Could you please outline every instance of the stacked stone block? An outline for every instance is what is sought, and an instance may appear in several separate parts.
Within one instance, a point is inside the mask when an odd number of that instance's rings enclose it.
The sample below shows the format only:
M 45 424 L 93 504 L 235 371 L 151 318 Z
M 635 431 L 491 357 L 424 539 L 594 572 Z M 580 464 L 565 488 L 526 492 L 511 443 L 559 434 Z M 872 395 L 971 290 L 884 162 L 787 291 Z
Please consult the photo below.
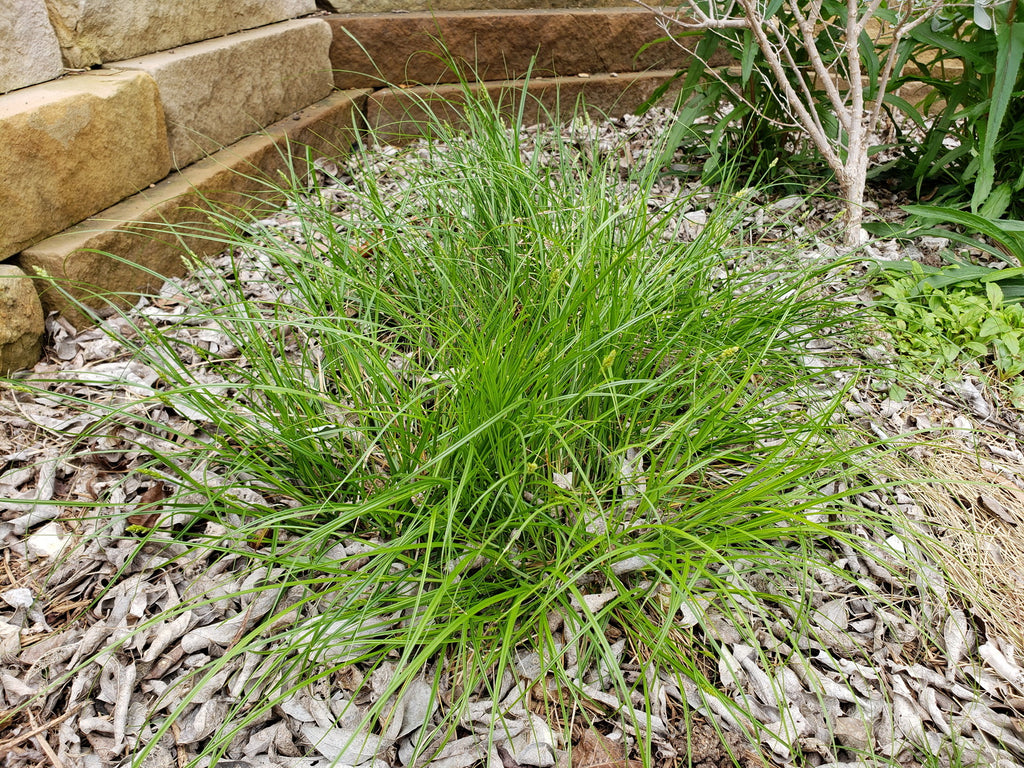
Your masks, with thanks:
M 456 79 L 449 63 L 455 63 L 469 80 L 499 81 L 524 77 L 550 77 L 595 74 L 651 73 L 663 70 L 675 71 L 689 59 L 674 42 L 653 42 L 666 37 L 652 14 L 639 7 L 610 9 L 502 10 L 425 12 L 400 14 L 380 13 L 340 14 L 326 18 L 334 32 L 330 55 L 338 87 L 375 87 L 406 83 L 418 85 L 449 84 Z
M 315 0 L 34 0 L 11 0 L 0 8 L 0 216 L 0 340 L 0 374 L 34 364 L 43 328 L 42 313 L 69 306 L 58 291 L 40 291 L 31 277 L 43 273 L 107 291 L 127 293 L 153 287 L 154 273 L 180 273 L 181 256 L 170 257 L 167 238 L 154 237 L 140 222 L 179 222 L 192 215 L 200 200 L 257 199 L 258 183 L 289 157 L 289 140 L 308 128 L 308 121 L 290 121 L 286 129 L 266 129 L 281 119 L 329 97 L 333 88 L 329 50 L 332 30 L 324 20 L 308 16 L 316 11 Z M 327 131 L 335 142 L 351 141 L 353 92 L 315 112 L 323 119 L 346 120 L 347 139 L 337 130 Z M 26 299 L 40 293 L 35 312 L 22 313 Z M 114 254 L 113 260 L 82 249 L 96 249 Z M 250 134 L 260 134 L 253 144 L 237 144 Z
M 175 167 L 183 167 L 224 146 L 328 95 L 333 81 L 328 53 L 331 40 L 331 28 L 321 20 L 309 19 L 282 23 L 172 50 L 117 62 L 106 66 L 116 70 L 136 70 L 147 73 L 157 85 L 165 105 L 171 158 Z
M 0 94 L 56 78 L 63 72 L 63 66 L 58 40 L 49 21 L 43 0 L 7 0 L 9 4 L 7 10 L 0 10 Z
M 82 68 L 131 58 L 219 37 L 243 30 L 262 27 L 308 14 L 316 10 L 315 0 L 234 0 L 226 2 L 203 0 L 67 0 L 45 0 L 67 67 Z
M 203 236 L 214 231 L 202 212 L 216 209 L 239 212 L 276 204 L 272 194 L 274 181 L 298 169 L 310 150 L 314 156 L 339 156 L 347 152 L 355 138 L 353 125 L 358 121 L 357 110 L 366 97 L 366 91 L 341 91 L 170 176 L 152 187 L 59 234 L 46 239 L 23 251 L 18 261 L 27 274 L 42 271 L 71 285 L 81 286 L 78 296 L 101 290 L 116 294 L 138 293 L 158 289 L 163 276 L 181 276 L 187 267 L 182 254 L 198 257 L 212 256 L 221 249 L 216 240 Z M 79 328 L 89 321 L 60 290 L 42 289 L 42 303 L 46 311 L 57 311 Z M 112 259 L 104 254 L 115 254 L 120 258 Z
M 141 73 L 111 71 L 85 73 L 16 91 L 0 98 L 0 168 L 0 202 L 0 257 L 6 257 L 113 204 L 164 177 L 170 169 L 164 114 L 154 81 Z
M 442 12 L 461 10 L 472 11 L 498 9 L 504 10 L 511 9 L 524 10 L 588 8 L 621 6 L 622 0 L 421 0 L 320 0 L 323 6 L 339 13 L 381 13 Z
M 327 18 L 334 30 L 331 54 L 337 86 L 377 88 L 368 101 L 366 119 L 378 138 L 399 144 L 420 135 L 426 108 L 457 122 L 462 89 L 460 77 L 487 89 L 503 104 L 516 105 L 528 74 L 526 122 L 548 122 L 574 116 L 581 103 L 591 119 L 635 111 L 692 59 L 690 51 L 670 42 L 653 43 L 666 35 L 649 12 L 640 8 L 585 9 L 452 11 L 396 14 L 342 14 Z M 388 34 L 398 23 L 402 29 L 401 35 Z

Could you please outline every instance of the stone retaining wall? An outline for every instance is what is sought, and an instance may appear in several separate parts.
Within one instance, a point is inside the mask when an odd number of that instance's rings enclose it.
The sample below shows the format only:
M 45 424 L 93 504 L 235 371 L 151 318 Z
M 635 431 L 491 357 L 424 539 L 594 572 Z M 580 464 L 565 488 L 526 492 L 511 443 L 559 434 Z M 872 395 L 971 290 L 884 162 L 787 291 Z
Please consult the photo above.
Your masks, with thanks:
M 57 311 L 78 324 L 87 321 L 60 292 L 35 290 L 37 272 L 67 279 L 64 286 L 80 297 L 108 291 L 128 298 L 183 270 L 182 246 L 202 256 L 216 246 L 198 236 L 210 223 L 201 213 L 213 205 L 256 207 L 273 194 L 271 181 L 293 161 L 313 155 L 339 156 L 350 150 L 356 131 L 369 124 L 397 140 L 410 134 L 410 93 L 430 99 L 446 95 L 457 73 L 438 65 L 436 39 L 443 39 L 455 61 L 467 64 L 490 81 L 481 87 L 508 88 L 535 62 L 532 89 L 541 104 L 571 108 L 581 92 L 592 110 L 620 114 L 633 109 L 688 60 L 685 52 L 672 45 L 653 46 L 637 58 L 638 49 L 662 35 L 648 13 L 632 8 L 330 14 L 309 0 L 5 0 L 0 19 L 0 374 L 33 365 L 38 358 L 44 313 Z M 387 10 L 423 7 L 403 0 L 371 0 L 367 3 L 319 0 L 319 5 L 339 10 Z M 482 0 L 439 0 L 433 7 L 479 7 Z M 178 239 L 166 230 L 166 223 L 188 227 L 195 236 Z M 550 5 L 536 0 L 498 0 L 501 6 Z M 388 84 L 419 84 L 419 88 L 387 88 Z

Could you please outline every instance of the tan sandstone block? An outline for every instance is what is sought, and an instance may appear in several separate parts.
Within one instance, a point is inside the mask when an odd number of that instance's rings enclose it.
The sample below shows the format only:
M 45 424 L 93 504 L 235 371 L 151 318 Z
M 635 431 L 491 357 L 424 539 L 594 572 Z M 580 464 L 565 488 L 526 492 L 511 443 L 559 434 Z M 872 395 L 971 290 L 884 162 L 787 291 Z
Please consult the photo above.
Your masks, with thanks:
M 265 133 L 246 138 L 63 233 L 28 248 L 18 258 L 19 265 L 29 275 L 41 270 L 65 283 L 64 287 L 82 299 L 101 293 L 124 294 L 120 304 L 132 303 L 136 294 L 158 289 L 164 277 L 184 274 L 183 248 L 202 258 L 223 250 L 223 245 L 210 238 L 224 233 L 204 213 L 210 210 L 253 210 L 276 201 L 272 183 L 288 171 L 289 163 L 302 168 L 308 150 L 313 158 L 346 156 L 355 140 L 355 126 L 360 122 L 367 91 L 338 92 L 267 129 Z M 79 327 L 89 324 L 71 300 L 55 289 L 44 290 L 41 297 L 46 312 L 57 310 Z M 107 303 L 102 299 L 85 302 L 98 309 Z
M 657 88 L 675 75 L 674 69 L 612 76 L 537 78 L 528 82 L 528 97 L 523 117 L 524 124 L 569 120 L 579 113 L 581 102 L 587 116 L 597 119 L 631 113 L 651 97 Z M 440 119 L 457 125 L 462 123 L 461 108 L 466 94 L 460 85 L 439 85 L 381 89 L 371 94 L 367 107 L 367 124 L 380 141 L 401 144 L 423 135 L 429 107 Z M 476 84 L 470 88 L 475 92 L 485 87 L 495 102 L 501 104 L 503 113 L 511 114 L 518 105 L 523 83 L 505 81 Z M 670 101 L 675 95 L 671 91 L 664 98 Z
M 38 362 L 41 350 L 41 341 L 44 330 L 44 318 L 34 281 L 13 265 L 0 263 L 0 376 L 6 376 L 14 371 L 33 366 Z
M 82 0 L 46 0 L 68 67 L 79 68 L 130 58 L 269 24 L 314 12 L 316 8 L 315 0 L 233 0 L 229 2 L 212 2 L 206 0 Z
M 658 69 L 681 69 L 691 62 L 689 52 L 670 42 L 649 45 L 665 35 L 650 12 L 639 8 L 618 8 L 601 10 L 497 11 L 340 15 L 326 18 L 334 30 L 331 57 L 337 87 L 359 87 L 410 82 L 429 85 L 455 82 L 459 79 L 445 62 L 449 54 L 470 80 L 510 80 L 528 73 L 534 56 L 532 76 L 545 76 L 631 72 Z
M 190 45 L 174 50 L 114 63 L 109 68 L 145 71 L 156 81 L 165 110 L 173 166 L 180 168 L 327 96 L 334 87 L 329 58 L 330 26 L 320 18 L 287 22 Z
M 56 78 L 62 74 L 63 68 L 60 51 L 56 36 L 50 24 L 43 0 L 7 0 L 0 10 L 0 94 Z
M 164 177 L 170 168 L 165 123 L 154 81 L 141 72 L 98 72 L 83 74 L 22 89 L 0 97 L 0 259 L 80 221 Z

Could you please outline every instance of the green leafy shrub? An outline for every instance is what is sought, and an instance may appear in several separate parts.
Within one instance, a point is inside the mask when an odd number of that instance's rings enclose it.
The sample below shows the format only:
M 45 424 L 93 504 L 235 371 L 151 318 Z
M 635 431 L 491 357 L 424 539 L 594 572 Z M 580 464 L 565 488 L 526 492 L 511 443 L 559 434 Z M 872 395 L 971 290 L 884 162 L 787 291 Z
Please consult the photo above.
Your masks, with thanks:
M 679 27 L 681 37 L 700 34 L 694 57 L 707 66 L 690 67 L 682 87 L 682 116 L 675 135 L 680 140 L 690 128 L 690 114 L 701 109 L 718 119 L 712 133 L 721 135 L 735 122 L 764 134 L 744 143 L 743 150 L 772 165 L 810 145 L 831 171 L 844 205 L 844 242 L 851 247 L 861 244 L 865 189 L 870 158 L 893 73 L 898 72 L 906 34 L 926 21 L 941 4 L 941 0 L 919 3 L 912 0 L 862 4 L 820 0 L 813 2 L 773 0 L 764 3 L 748 0 L 723 6 L 712 0 L 684 0 L 676 16 L 654 9 L 666 28 Z M 712 55 L 721 47 L 735 66 L 722 69 L 711 66 Z M 776 147 L 767 146 L 764 138 L 777 138 Z M 714 161 L 719 150 L 716 144 L 708 160 Z
M 684 162 L 676 165 L 684 174 L 699 177 L 704 184 L 716 184 L 735 171 L 777 186 L 785 194 L 804 193 L 807 188 L 807 176 L 821 174 L 825 166 L 796 128 L 789 124 L 778 101 L 752 72 L 734 67 L 720 67 L 711 76 L 698 67 L 693 67 L 685 73 L 683 87 L 679 95 L 677 114 L 661 164 L 668 166 L 676 149 L 683 149 Z M 709 32 L 698 43 L 697 55 L 713 58 L 719 49 L 742 55 L 743 50 L 732 37 L 719 37 Z M 756 45 L 746 51 L 756 51 Z

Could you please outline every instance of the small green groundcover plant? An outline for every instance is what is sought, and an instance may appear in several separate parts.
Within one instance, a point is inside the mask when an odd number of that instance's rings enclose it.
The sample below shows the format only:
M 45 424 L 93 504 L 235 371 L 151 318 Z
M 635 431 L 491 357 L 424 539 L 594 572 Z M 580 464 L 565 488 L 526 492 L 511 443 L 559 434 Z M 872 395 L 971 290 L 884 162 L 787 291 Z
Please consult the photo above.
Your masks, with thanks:
M 465 97 L 466 128 L 432 124 L 437 141 L 419 145 L 386 184 L 374 168 L 380 157 L 360 145 L 343 185 L 355 201 L 339 211 L 329 190 L 297 184 L 283 191 L 298 222 L 292 233 L 224 214 L 225 246 L 259 257 L 260 270 L 241 262 L 228 278 L 199 263 L 194 277 L 204 289 L 189 297 L 194 317 L 230 339 L 231 357 L 184 343 L 146 314 L 124 314 L 120 343 L 162 379 L 149 399 L 191 419 L 189 429 L 177 429 L 136 403 L 91 404 L 109 412 L 82 440 L 104 434 L 139 434 L 136 472 L 162 478 L 174 489 L 162 503 L 163 521 L 141 535 L 138 550 L 171 540 L 211 568 L 251 568 L 247 589 L 276 606 L 194 676 L 178 713 L 230 659 L 249 653 L 266 659 L 204 750 L 215 761 L 237 732 L 303 686 L 357 670 L 367 679 L 386 665 L 394 676 L 371 716 L 384 719 L 387 696 L 423 676 L 445 697 L 448 733 L 472 696 L 497 688 L 519 652 L 538 651 L 551 685 L 562 691 L 561 721 L 572 720 L 572 698 L 596 664 L 625 701 L 648 701 L 647 675 L 631 676 L 610 660 L 611 634 L 625 638 L 630 663 L 659 675 L 683 676 L 712 691 L 706 675 L 716 662 L 674 622 L 681 604 L 698 593 L 737 607 L 753 573 L 799 574 L 820 567 L 844 576 L 819 549 L 827 539 L 861 549 L 846 520 L 871 514 L 844 501 L 870 483 L 870 450 L 834 425 L 841 392 L 828 361 L 805 367 L 807 341 L 842 333 L 851 321 L 817 284 L 829 267 L 742 247 L 735 207 L 724 197 L 701 234 L 690 243 L 676 237 L 687 200 L 649 205 L 656 165 L 623 180 L 616 153 L 585 152 L 556 134 L 529 151 L 483 92 Z M 277 287 L 276 301 L 252 301 L 252 286 L 261 281 Z M 108 515 L 114 490 L 90 505 L 95 515 Z M 599 609 L 586 609 L 590 592 L 605 595 Z M 566 642 L 578 650 L 576 664 L 566 664 Z M 244 500 L 257 489 L 263 505 Z M 196 606 L 221 599 L 204 593 Z
M 1000 277 L 1012 284 L 1018 279 L 1022 269 L 995 270 L 966 264 L 938 269 L 911 262 L 899 265 L 890 265 L 878 289 L 884 298 L 875 303 L 875 313 L 890 320 L 885 325 L 899 354 L 914 368 L 924 367 L 941 378 L 956 377 L 966 371 L 978 374 L 994 373 L 999 379 L 1012 379 L 1024 371 L 1024 356 L 1020 353 L 1024 339 L 1024 305 L 1019 297 L 1008 298 L 1000 284 Z

